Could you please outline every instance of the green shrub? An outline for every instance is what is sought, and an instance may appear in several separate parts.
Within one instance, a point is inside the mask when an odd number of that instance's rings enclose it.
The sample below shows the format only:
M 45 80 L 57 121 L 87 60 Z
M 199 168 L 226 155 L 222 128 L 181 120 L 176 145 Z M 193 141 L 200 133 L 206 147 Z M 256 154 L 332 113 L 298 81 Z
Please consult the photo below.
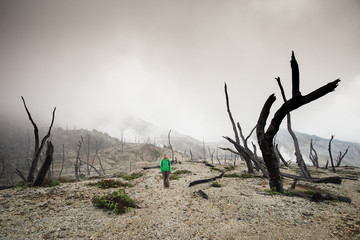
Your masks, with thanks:
M 191 174 L 192 172 L 188 170 L 177 170 L 172 173 L 178 175 L 185 174 Z
M 120 190 L 104 196 L 94 197 L 92 200 L 93 206 L 95 207 L 104 209 L 105 211 L 109 210 L 117 214 L 122 214 L 127 212 L 134 208 L 137 208 L 137 206 L 134 200 L 133 200 L 126 194 L 124 189 L 120 189 Z
M 177 174 L 171 174 L 169 178 L 169 180 L 179 180 L 180 178 L 181 177 Z
M 94 186 L 98 187 L 102 189 L 114 188 L 123 187 L 130 187 L 134 186 L 130 183 L 123 182 L 115 180 L 102 180 L 95 183 L 91 183 L 85 184 L 89 186 Z
M 217 188 L 221 187 L 221 184 L 215 181 L 213 181 L 211 185 L 213 187 L 217 187 Z
M 120 172 L 120 173 L 114 175 L 115 177 L 119 177 L 125 179 L 123 180 L 128 180 L 128 181 L 139 178 L 143 176 L 143 173 L 139 172 L 135 172 L 131 174 L 130 175 L 124 172 Z

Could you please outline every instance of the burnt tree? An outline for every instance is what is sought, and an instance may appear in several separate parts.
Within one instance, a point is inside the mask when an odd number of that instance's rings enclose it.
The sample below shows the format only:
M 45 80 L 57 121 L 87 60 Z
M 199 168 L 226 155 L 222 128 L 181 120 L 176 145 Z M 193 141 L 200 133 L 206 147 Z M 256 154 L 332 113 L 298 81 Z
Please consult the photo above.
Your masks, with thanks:
M 317 153 L 313 145 L 313 141 L 311 138 L 310 147 L 309 159 L 312 161 L 314 167 L 315 166 L 317 168 L 319 168 L 318 157 Z
M 238 122 L 237 125 L 236 125 L 231 112 L 230 107 L 228 94 L 227 89 L 227 84 L 225 83 L 224 89 L 225 93 L 227 110 L 232 126 L 235 137 L 235 140 L 234 140 L 227 136 L 223 136 L 223 139 L 224 138 L 234 145 L 234 146 L 237 151 L 227 148 L 219 148 L 241 156 L 245 161 L 248 169 L 248 173 L 254 173 L 254 169 L 252 163 L 253 161 L 256 167 L 256 168 L 261 170 L 264 176 L 266 177 L 268 176 L 267 172 L 265 168 L 261 163 L 258 158 L 254 156 L 254 155 L 248 147 L 247 142 L 254 130 L 255 130 L 256 126 L 253 129 L 248 136 L 248 137 L 245 138 L 242 132 L 241 126 Z M 241 138 L 243 142 L 244 146 L 241 145 L 240 140 L 239 133 L 240 133 Z M 225 164 L 226 162 L 226 156 L 225 158 Z
M 289 112 L 287 115 L 287 127 L 288 131 L 292 138 L 293 139 L 295 151 L 296 161 L 301 170 L 301 175 L 306 178 L 311 178 L 310 174 L 304 161 L 301 153 L 298 140 L 293 130 L 292 129 L 291 119 L 291 115 Z M 280 77 L 276 77 L 278 78 L 275 78 L 279 86 L 284 102 L 286 102 L 287 101 L 285 93 L 283 87 L 281 83 Z
M 281 123 L 288 113 L 325 95 L 335 90 L 340 80 L 338 79 L 323 86 L 304 96 L 301 94 L 299 85 L 300 83 L 298 63 L 295 58 L 294 52 L 292 52 L 291 60 L 292 78 L 292 98 L 285 101 L 279 109 L 275 113 L 267 129 L 265 130 L 266 123 L 268 119 L 272 105 L 277 100 L 274 94 L 269 96 L 264 105 L 259 116 L 256 130 L 258 141 L 269 175 L 269 186 L 279 192 L 283 192 L 283 186 L 280 173 L 278 160 L 275 153 L 274 142 L 274 138 L 279 129 Z
M 334 137 L 334 135 L 332 135 L 329 141 L 328 148 L 329 156 L 330 158 L 330 162 L 332 167 L 332 171 L 335 173 L 336 171 L 332 155 L 331 146 L 332 141 Z
M 169 133 L 168 134 L 168 138 L 169 148 L 170 148 L 172 153 L 172 157 L 171 160 L 174 161 L 174 152 L 173 148 L 171 144 L 171 140 L 170 135 L 172 130 L 170 129 Z
M 341 153 L 343 152 L 339 151 L 339 154 L 336 159 L 336 167 L 340 167 L 341 162 L 342 160 L 348 152 L 349 148 L 349 145 L 343 154 Z
M 27 179 L 28 182 L 33 182 L 34 180 L 34 174 L 37 167 L 38 161 L 40 157 L 40 155 L 47 139 L 50 137 L 51 129 L 53 125 L 55 116 L 56 106 L 54 109 L 52 115 L 52 120 L 49 128 L 47 133 L 43 138 L 40 144 L 39 137 L 39 132 L 38 128 L 36 124 L 33 120 L 31 115 L 26 105 L 25 98 L 21 97 L 26 111 L 29 119 L 32 124 L 34 129 L 34 133 L 35 143 L 33 156 L 30 168 Z
M 33 185 L 36 186 L 41 186 L 43 183 L 45 177 L 52 163 L 53 159 L 54 146 L 53 145 L 50 140 L 47 143 L 47 147 L 45 160 L 43 164 L 40 169 L 38 174 Z

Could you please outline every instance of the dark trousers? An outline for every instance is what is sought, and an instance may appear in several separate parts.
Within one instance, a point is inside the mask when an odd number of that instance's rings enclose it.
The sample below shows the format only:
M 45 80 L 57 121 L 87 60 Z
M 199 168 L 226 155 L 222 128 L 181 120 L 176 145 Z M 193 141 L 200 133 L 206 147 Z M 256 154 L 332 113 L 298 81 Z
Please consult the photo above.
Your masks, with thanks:
M 164 186 L 165 188 L 169 188 L 170 186 L 169 180 L 170 174 L 170 172 L 168 171 L 164 171 L 162 172 L 163 176 L 163 180 Z

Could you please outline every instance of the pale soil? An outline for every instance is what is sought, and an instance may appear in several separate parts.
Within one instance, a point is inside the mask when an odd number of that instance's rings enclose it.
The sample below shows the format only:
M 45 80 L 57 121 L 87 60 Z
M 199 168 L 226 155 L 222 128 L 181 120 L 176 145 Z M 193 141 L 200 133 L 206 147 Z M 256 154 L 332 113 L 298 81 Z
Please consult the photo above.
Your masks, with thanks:
M 199 163 L 184 163 L 180 165 L 172 165 L 175 170 L 185 169 L 190 170 L 193 174 L 182 175 L 180 179 L 171 181 L 171 189 L 163 189 L 158 169 L 144 170 L 144 176 L 132 181 L 136 186 L 126 189 L 129 196 L 135 200 L 140 207 L 122 215 L 118 215 L 92 207 L 91 199 L 95 196 L 103 195 L 117 189 L 104 190 L 84 185 L 99 180 L 90 180 L 73 183 L 65 183 L 52 188 L 9 189 L 0 191 L 0 239 L 164 239 L 360 239 L 360 192 L 359 181 L 344 180 L 341 185 L 325 184 L 307 184 L 352 198 L 352 204 L 331 201 L 316 203 L 305 199 L 280 195 L 264 195 L 264 190 L 269 188 L 267 180 L 260 178 L 222 178 L 217 181 L 223 186 L 219 188 L 211 187 L 210 183 L 201 184 L 189 188 L 188 184 L 195 180 L 216 176 L 220 174 Z M 194 193 L 201 189 L 209 195 L 208 201 Z M 233 171 L 241 173 L 246 168 L 242 165 Z M 291 185 L 291 181 L 285 181 L 286 188 Z

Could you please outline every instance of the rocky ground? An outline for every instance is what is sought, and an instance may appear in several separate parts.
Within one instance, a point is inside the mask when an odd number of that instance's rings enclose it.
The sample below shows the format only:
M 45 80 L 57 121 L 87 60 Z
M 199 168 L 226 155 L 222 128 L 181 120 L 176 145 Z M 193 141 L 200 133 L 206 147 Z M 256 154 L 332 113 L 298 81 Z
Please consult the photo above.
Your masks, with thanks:
M 187 163 L 173 165 L 174 170 L 189 169 L 191 174 L 181 175 L 179 180 L 172 180 L 170 189 L 163 189 L 158 169 L 145 170 L 143 177 L 131 181 L 135 186 L 124 191 L 141 207 L 121 215 L 93 207 L 91 201 L 93 197 L 112 192 L 117 189 L 100 189 L 86 184 L 100 180 L 89 180 L 63 184 L 50 188 L 15 188 L 0 191 L 0 239 L 6 239 L 360 239 L 360 185 L 358 181 L 344 180 L 341 185 L 327 184 L 314 184 L 299 182 L 299 186 L 314 187 L 352 198 L 352 203 L 329 201 L 318 203 L 301 198 L 279 195 L 270 195 L 265 190 L 269 188 L 266 178 L 222 178 L 217 181 L 222 185 L 218 188 L 212 187 L 210 182 L 191 187 L 187 186 L 192 181 L 216 176 L 220 174 L 201 163 Z M 195 192 L 201 189 L 210 197 L 207 201 Z M 243 164 L 232 171 L 240 173 L 246 168 Z M 293 182 L 287 179 L 284 184 L 287 188 Z

